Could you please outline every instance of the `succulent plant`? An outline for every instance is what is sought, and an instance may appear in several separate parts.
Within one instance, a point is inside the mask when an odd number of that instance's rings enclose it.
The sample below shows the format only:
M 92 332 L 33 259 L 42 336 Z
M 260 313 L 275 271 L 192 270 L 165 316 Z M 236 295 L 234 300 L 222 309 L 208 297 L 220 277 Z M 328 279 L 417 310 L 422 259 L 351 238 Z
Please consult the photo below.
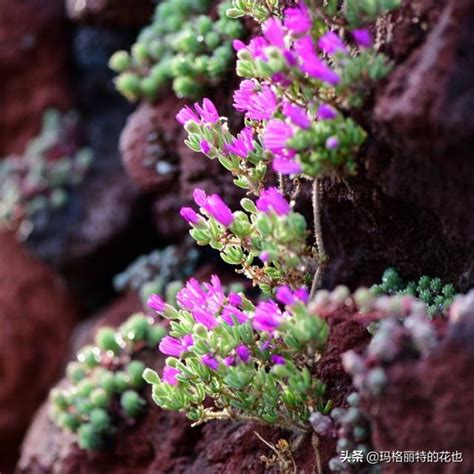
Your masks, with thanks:
M 417 282 L 413 281 L 405 281 L 394 268 L 387 268 L 383 274 L 381 284 L 375 285 L 370 290 L 376 295 L 392 295 L 396 294 L 413 296 L 420 300 L 427 305 L 430 316 L 445 314 L 447 310 L 453 301 L 457 293 L 454 286 L 455 285 L 443 283 L 440 278 L 434 278 L 426 276 L 421 276 Z
M 82 449 L 95 450 L 104 448 L 121 425 L 134 420 L 143 413 L 146 403 L 140 394 L 144 384 L 142 376 L 145 369 L 145 363 L 139 359 L 141 352 L 146 349 L 153 350 L 167 331 L 152 319 L 142 314 L 138 313 L 133 315 L 117 329 L 109 327 L 102 327 L 97 331 L 94 344 L 83 347 L 77 355 L 77 360 L 69 363 L 66 370 L 67 378 L 66 382 L 53 389 L 50 394 L 50 417 L 58 427 L 77 434 L 77 442 Z
M 153 251 L 146 255 L 141 255 L 122 272 L 115 276 L 113 282 L 116 291 L 124 291 L 129 290 L 136 291 L 145 303 L 150 294 L 155 293 L 163 294 L 168 292 L 168 301 L 173 301 L 173 293 L 176 293 L 182 286 L 181 280 L 188 278 L 192 273 L 194 269 L 199 255 L 197 249 L 188 245 L 180 249 L 172 245 L 162 249 Z
M 119 74 L 116 80 L 116 87 L 124 96 L 133 101 L 142 98 L 152 101 L 156 99 L 160 91 L 165 90 L 170 84 L 178 97 L 196 98 L 201 96 L 207 87 L 218 84 L 223 75 L 230 69 L 234 59 L 232 41 L 242 36 L 245 30 L 240 22 L 226 17 L 227 3 L 222 3 L 218 6 L 216 18 L 208 13 L 212 5 L 211 0 L 166 0 L 159 3 L 156 9 L 152 24 L 145 28 L 140 34 L 130 53 L 123 51 L 116 52 L 110 59 L 110 67 Z
M 0 224 L 9 228 L 18 229 L 18 234 L 23 238 L 27 238 L 34 228 L 36 217 L 41 214 L 51 214 L 62 207 L 67 203 L 69 192 L 83 180 L 91 164 L 92 154 L 89 148 L 79 148 L 78 125 L 78 116 L 73 111 L 62 116 L 56 111 L 50 110 L 44 114 L 42 128 L 38 136 L 29 142 L 22 156 L 10 156 L 0 161 Z

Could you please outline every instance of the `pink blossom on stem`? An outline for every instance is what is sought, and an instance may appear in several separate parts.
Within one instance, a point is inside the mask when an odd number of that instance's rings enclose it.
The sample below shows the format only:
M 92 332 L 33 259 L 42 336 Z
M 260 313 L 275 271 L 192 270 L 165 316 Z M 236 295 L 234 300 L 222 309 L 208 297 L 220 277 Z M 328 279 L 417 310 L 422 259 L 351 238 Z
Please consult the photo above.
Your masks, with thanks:
M 216 123 L 219 119 L 219 115 L 216 108 L 210 99 L 205 98 L 201 106 L 197 103 L 194 104 L 196 110 L 199 114 L 201 118 L 204 122 L 212 123 Z
M 255 309 L 254 318 L 252 322 L 254 329 L 262 331 L 271 332 L 275 331 L 279 327 L 283 320 L 283 316 L 278 306 L 275 302 L 270 300 L 268 301 L 260 302 Z
M 295 49 L 301 61 L 301 69 L 309 75 L 315 78 L 333 85 L 337 85 L 340 80 L 340 76 L 336 73 L 324 62 L 316 55 L 313 42 L 311 36 L 306 36 L 295 41 Z
M 170 367 L 166 365 L 163 370 L 163 374 L 162 378 L 164 382 L 170 385 L 175 385 L 179 382 L 178 381 L 175 377 L 181 373 L 178 369 Z
M 250 359 L 251 356 L 250 351 L 247 346 L 243 344 L 238 345 L 235 350 L 238 356 L 241 360 L 242 362 L 247 363 Z
M 346 54 L 348 53 L 347 49 L 343 42 L 339 36 L 333 32 L 328 32 L 318 39 L 318 44 L 319 48 L 326 53 L 330 55 L 340 52 Z
M 247 158 L 249 154 L 256 148 L 253 141 L 253 131 L 251 127 L 245 127 L 237 136 L 237 138 L 234 138 L 232 143 L 226 145 L 226 149 L 231 152 L 242 158 Z
M 212 370 L 216 371 L 219 367 L 219 363 L 213 356 L 209 354 L 206 354 L 201 357 L 201 362 Z
M 352 31 L 352 34 L 356 42 L 360 47 L 367 48 L 371 48 L 373 45 L 373 38 L 370 32 L 366 29 L 357 29 Z
M 270 45 L 277 47 L 281 49 L 285 49 L 285 40 L 284 42 L 285 35 L 285 31 L 279 19 L 270 18 L 263 23 L 263 28 L 264 36 Z
M 199 123 L 200 120 L 193 110 L 188 106 L 184 106 L 176 115 L 176 119 L 181 125 L 185 125 L 188 121 L 192 121 L 198 123 Z
M 337 117 L 337 113 L 335 109 L 329 105 L 325 104 L 321 104 L 318 110 L 317 115 L 318 113 L 318 118 L 322 120 L 332 120 L 336 118 Z
M 273 119 L 268 122 L 264 132 L 263 142 L 265 148 L 275 153 L 280 153 L 286 146 L 287 141 L 293 136 L 293 129 L 287 124 L 281 120 L 277 119 Z
M 157 294 L 152 294 L 148 297 L 147 301 L 147 305 L 152 309 L 158 313 L 161 314 L 164 312 L 165 308 L 165 303 L 161 297 Z
M 272 163 L 273 170 L 284 175 L 299 174 L 302 170 L 301 165 L 294 160 L 283 157 L 275 157 Z
M 291 209 L 289 204 L 276 187 L 271 187 L 262 191 L 259 198 L 256 203 L 257 209 L 263 212 L 267 213 L 271 211 L 275 213 L 280 216 L 288 215 Z
M 303 2 L 301 2 L 300 6 L 293 8 L 289 8 L 285 9 L 284 14 L 284 24 L 286 28 L 295 34 L 299 34 L 306 33 L 312 26 L 312 22 L 309 11 Z
M 294 124 L 302 128 L 306 129 L 310 127 L 311 123 L 306 110 L 303 108 L 294 104 L 288 103 L 290 102 L 285 102 L 282 107 L 282 111 L 285 116 L 291 119 Z
M 159 349 L 163 354 L 172 356 L 179 357 L 181 353 L 185 351 L 185 350 L 180 340 L 169 336 L 165 336 L 161 341 L 159 345 Z
M 199 221 L 199 216 L 192 208 L 188 207 L 182 207 L 180 211 L 180 214 L 182 218 L 186 220 L 189 224 L 197 224 Z

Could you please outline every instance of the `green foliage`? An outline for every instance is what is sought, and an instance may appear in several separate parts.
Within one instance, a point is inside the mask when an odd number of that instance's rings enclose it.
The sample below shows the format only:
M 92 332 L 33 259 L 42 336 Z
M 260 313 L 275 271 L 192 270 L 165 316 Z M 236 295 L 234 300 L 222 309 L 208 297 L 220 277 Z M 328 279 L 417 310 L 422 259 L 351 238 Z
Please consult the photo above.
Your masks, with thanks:
M 250 16 L 259 22 L 263 22 L 279 11 L 279 0 L 268 0 L 264 2 L 257 2 L 254 0 L 232 0 L 232 6 L 227 11 L 227 16 L 230 18 L 239 18 L 245 16 Z
M 347 21 L 351 27 L 358 27 L 376 20 L 380 16 L 387 13 L 392 10 L 397 8 L 401 5 L 401 0 L 345 0 L 343 8 L 343 13 Z
M 17 229 L 20 237 L 27 238 L 34 228 L 36 218 L 41 215 L 49 215 L 67 204 L 71 189 L 80 184 L 84 178 L 91 164 L 92 157 L 91 150 L 84 148 L 79 148 L 77 139 L 78 117 L 73 111 L 62 116 L 56 111 L 50 110 L 44 114 L 42 128 L 40 134 L 28 143 L 26 150 L 22 156 L 10 156 L 0 160 L 0 226 Z
M 145 28 L 140 34 L 130 53 L 118 51 L 110 59 L 110 67 L 119 74 L 116 80 L 117 89 L 132 102 L 141 98 L 152 101 L 156 99 L 159 93 L 171 84 L 177 97 L 195 98 L 200 97 L 207 87 L 218 84 L 222 76 L 228 71 L 234 60 L 232 41 L 242 36 L 244 32 L 243 26 L 239 21 L 228 18 L 225 13 L 229 5 L 225 2 L 219 5 L 216 19 L 206 14 L 213 3 L 209 0 L 164 0 L 157 7 L 152 24 Z
M 164 353 L 171 354 L 176 344 L 186 343 L 180 354 L 169 358 L 162 379 L 154 371 L 146 369 L 144 379 L 153 386 L 153 400 L 164 409 L 185 412 L 187 416 L 197 424 L 214 419 L 229 418 L 237 420 L 264 422 L 303 432 L 311 430 L 308 420 L 311 411 L 316 410 L 326 413 L 331 409 L 331 403 L 325 400 L 325 385 L 311 374 L 311 369 L 325 346 L 328 334 L 327 323 L 309 311 L 305 303 L 292 296 L 283 314 L 275 303 L 262 302 L 256 307 L 241 294 L 238 298 L 239 302 L 235 304 L 236 294 L 228 299 L 221 294 L 220 285 L 214 281 L 206 301 L 220 300 L 222 308 L 212 315 L 215 324 L 205 326 L 192 320 L 204 309 L 189 310 L 182 308 L 171 312 L 167 309 L 164 314 L 172 318 L 169 341 L 162 340 L 168 346 L 171 341 L 172 351 L 160 344 L 160 348 Z M 226 310 L 228 304 L 235 305 L 234 324 L 230 324 Z M 213 406 L 208 406 L 207 399 L 213 400 Z M 275 329 L 267 328 L 266 324 L 272 324 Z
M 94 345 L 85 346 L 77 355 L 77 360 L 69 363 L 66 370 L 67 383 L 54 388 L 50 394 L 50 415 L 55 424 L 62 429 L 76 433 L 79 446 L 86 450 L 95 450 L 104 448 L 125 418 L 137 418 L 143 411 L 146 402 L 139 394 L 143 387 L 143 373 L 146 367 L 142 361 L 135 359 L 143 348 L 154 349 L 165 333 L 165 329 L 143 314 L 134 314 L 117 329 L 106 327 L 100 328 L 97 332 Z M 118 402 L 122 411 L 116 411 Z
M 305 284 L 305 274 L 302 268 L 310 268 L 316 265 L 317 255 L 307 242 L 309 232 L 305 218 L 299 213 L 291 211 L 286 215 L 278 215 L 274 212 L 264 213 L 258 211 L 254 203 L 249 198 L 244 198 L 241 202 L 242 208 L 247 212 L 239 211 L 234 213 L 234 220 L 231 226 L 227 227 L 222 226 L 210 215 L 200 219 L 189 233 L 200 246 L 208 245 L 220 252 L 221 257 L 227 264 L 237 266 L 237 272 L 243 274 L 254 282 L 265 293 L 271 294 L 272 289 L 276 286 L 287 284 L 292 288 L 297 288 Z
M 404 294 L 413 296 L 425 303 L 431 316 L 445 313 L 453 301 L 456 294 L 455 287 L 451 284 L 445 284 L 438 278 L 433 278 L 426 276 L 422 276 L 417 282 L 413 281 L 405 281 L 394 268 L 388 268 L 383 275 L 381 284 L 372 286 L 371 291 L 376 295 L 380 295 L 385 294 L 389 295 L 398 294 Z

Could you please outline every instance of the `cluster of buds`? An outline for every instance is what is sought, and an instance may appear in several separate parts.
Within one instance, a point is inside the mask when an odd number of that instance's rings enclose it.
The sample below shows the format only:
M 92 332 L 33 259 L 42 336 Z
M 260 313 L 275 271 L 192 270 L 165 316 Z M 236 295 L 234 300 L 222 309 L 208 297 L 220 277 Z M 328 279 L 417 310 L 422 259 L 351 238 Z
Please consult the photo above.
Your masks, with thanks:
M 113 282 L 115 290 L 119 292 L 128 291 L 135 291 L 139 296 L 144 304 L 151 293 L 167 294 L 167 301 L 173 301 L 173 296 L 182 286 L 181 281 L 187 279 L 193 272 L 199 255 L 197 249 L 188 245 L 180 248 L 172 245 L 160 250 L 155 250 L 148 254 L 139 257 L 122 272 L 114 276 Z
M 92 156 L 90 149 L 78 147 L 78 119 L 76 114 L 71 112 L 63 116 L 51 109 L 44 114 L 42 128 L 40 135 L 30 141 L 22 156 L 11 156 L 0 160 L 0 226 L 5 226 L 12 229 L 17 229 L 20 238 L 27 238 L 34 228 L 36 219 L 40 216 L 48 216 L 67 204 L 69 192 L 83 180 L 91 164 Z
M 158 4 L 152 24 L 145 28 L 132 48 L 131 54 L 125 51 L 118 51 L 110 58 L 110 67 L 119 74 L 116 80 L 117 89 L 130 100 L 142 98 L 152 101 L 170 84 L 178 97 L 196 98 L 201 96 L 208 86 L 217 85 L 222 77 L 231 67 L 235 59 L 235 55 L 232 49 L 232 41 L 242 36 L 244 32 L 242 24 L 237 20 L 228 18 L 225 13 L 229 5 L 222 2 L 217 8 L 217 20 L 206 14 L 213 4 L 210 0 L 166 0 Z
M 52 390 L 50 394 L 50 417 L 58 427 L 77 434 L 77 440 L 80 447 L 87 450 L 94 450 L 103 448 L 120 426 L 133 424 L 133 420 L 143 413 L 145 401 L 139 394 L 144 385 L 143 374 L 146 365 L 138 359 L 143 349 L 154 349 L 166 332 L 163 327 L 155 323 L 153 319 L 140 313 L 132 316 L 117 329 L 106 327 L 99 329 L 96 335 L 94 345 L 86 346 L 78 353 L 77 360 L 69 363 L 67 367 L 67 383 Z
M 192 278 L 177 295 L 178 309 L 163 302 L 157 294 L 153 296 L 152 306 L 158 313 L 171 320 L 169 336 L 163 338 L 159 346 L 162 353 L 168 356 L 162 376 L 147 368 L 143 377 L 153 386 L 153 400 L 164 409 L 186 412 L 187 416 L 197 424 L 213 419 L 228 418 L 238 420 L 252 420 L 281 426 L 303 432 L 311 430 L 308 420 L 311 411 L 329 412 L 331 404 L 324 399 L 325 385 L 311 374 L 311 368 L 317 361 L 327 341 L 328 329 L 327 323 L 307 310 L 308 295 L 305 289 L 293 291 L 287 287 L 280 287 L 276 293 L 276 300 L 265 300 L 255 305 L 241 293 L 224 293 L 219 277 L 213 276 L 210 283 L 201 284 Z M 209 406 L 207 399 L 213 400 L 213 406 Z
M 201 210 L 199 215 L 194 209 L 187 207 L 181 208 L 181 215 L 192 227 L 190 234 L 200 245 L 209 245 L 220 252 L 221 257 L 227 264 L 239 266 L 239 272 L 251 279 L 263 292 L 268 293 L 278 285 L 286 284 L 296 289 L 305 283 L 305 276 L 310 276 L 310 269 L 316 264 L 318 256 L 314 249 L 307 245 L 308 234 L 306 221 L 302 215 L 293 211 L 289 203 L 274 186 L 261 191 L 259 199 L 255 202 L 245 197 L 241 202 L 242 208 L 247 212 L 239 211 L 233 213 L 217 194 L 207 196 L 202 189 L 194 189 L 194 200 Z

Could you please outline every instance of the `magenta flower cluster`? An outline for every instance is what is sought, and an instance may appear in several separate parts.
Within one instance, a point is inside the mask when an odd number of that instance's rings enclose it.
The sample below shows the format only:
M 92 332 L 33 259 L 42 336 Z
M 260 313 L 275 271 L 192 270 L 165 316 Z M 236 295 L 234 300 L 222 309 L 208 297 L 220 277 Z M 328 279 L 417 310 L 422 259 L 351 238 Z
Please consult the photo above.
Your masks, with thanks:
M 195 279 L 190 279 L 177 295 L 177 302 L 180 310 L 189 313 L 197 324 L 202 325 L 208 332 L 212 332 L 221 325 L 231 326 L 250 323 L 251 327 L 260 334 L 255 340 L 256 344 L 260 340 L 259 344 L 252 347 L 247 344 L 240 343 L 226 355 L 210 353 L 200 356 L 200 362 L 205 366 L 214 371 L 218 370 L 221 364 L 228 367 L 241 363 L 248 363 L 251 359 L 253 351 L 257 350 L 261 351 L 270 350 L 274 345 L 274 338 L 278 337 L 277 332 L 283 322 L 292 317 L 291 312 L 281 307 L 291 308 L 294 304 L 308 302 L 308 294 L 305 288 L 294 291 L 285 286 L 277 289 L 276 296 L 276 301 L 271 300 L 259 302 L 254 310 L 244 309 L 244 298 L 239 294 L 232 292 L 226 294 L 219 278 L 214 274 L 208 282 L 200 283 Z M 180 337 L 164 336 L 159 345 L 159 349 L 164 355 L 179 358 L 186 354 L 196 343 L 194 334 L 190 333 Z M 175 385 L 179 382 L 178 377 L 181 372 L 177 369 L 168 365 L 164 367 L 162 379 L 168 384 Z M 151 295 L 148 300 L 149 307 L 162 315 L 166 310 L 166 305 L 159 295 Z M 269 358 L 273 364 L 281 365 L 285 363 L 285 358 L 280 354 L 271 351 Z
M 313 89 L 337 87 L 341 82 L 341 73 L 350 57 L 350 50 L 341 37 L 332 30 L 315 39 L 313 35 L 313 19 L 311 13 L 304 3 L 285 9 L 282 19 L 271 17 L 262 24 L 262 35 L 252 38 L 247 45 L 238 39 L 233 43 L 238 56 L 238 65 L 245 63 L 253 64 L 253 73 L 241 81 L 239 88 L 235 91 L 233 104 L 236 110 L 246 115 L 247 125 L 236 137 L 232 137 L 223 146 L 204 138 L 199 141 L 198 150 L 210 157 L 216 147 L 222 156 L 234 155 L 245 161 L 256 150 L 256 142 L 260 142 L 266 152 L 271 154 L 273 171 L 286 175 L 297 175 L 303 172 L 297 149 L 292 144 L 292 140 L 300 131 L 309 130 L 316 121 L 330 121 L 336 119 L 339 115 L 335 108 L 320 99 L 302 101 L 288 92 L 290 87 L 308 82 Z M 177 115 L 178 121 L 184 125 L 191 121 L 201 127 L 201 131 L 218 127 L 226 128 L 210 99 L 204 99 L 203 104 L 195 104 L 194 109 L 186 106 Z M 373 41 L 370 33 L 365 28 L 352 31 L 355 44 L 360 48 L 371 48 Z M 323 145 L 328 152 L 338 150 L 341 139 L 336 135 L 327 137 Z M 265 73 L 260 72 L 259 67 L 264 68 Z

